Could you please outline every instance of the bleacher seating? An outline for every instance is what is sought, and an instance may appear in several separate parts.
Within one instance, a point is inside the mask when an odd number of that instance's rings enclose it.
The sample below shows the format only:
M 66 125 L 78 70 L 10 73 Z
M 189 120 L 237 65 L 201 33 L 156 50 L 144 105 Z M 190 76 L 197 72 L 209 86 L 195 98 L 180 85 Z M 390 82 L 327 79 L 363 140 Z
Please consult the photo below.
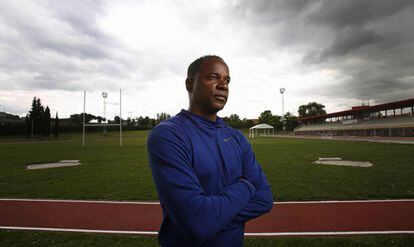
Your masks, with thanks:
M 367 120 L 362 120 L 356 121 L 350 125 L 349 121 L 345 124 L 341 122 L 328 123 L 324 124 L 306 125 L 302 125 L 295 129 L 295 132 L 312 131 L 324 131 L 347 130 L 367 129 L 384 128 L 388 128 L 407 127 L 414 128 L 414 117 L 388 117 L 386 118 L 379 118 Z

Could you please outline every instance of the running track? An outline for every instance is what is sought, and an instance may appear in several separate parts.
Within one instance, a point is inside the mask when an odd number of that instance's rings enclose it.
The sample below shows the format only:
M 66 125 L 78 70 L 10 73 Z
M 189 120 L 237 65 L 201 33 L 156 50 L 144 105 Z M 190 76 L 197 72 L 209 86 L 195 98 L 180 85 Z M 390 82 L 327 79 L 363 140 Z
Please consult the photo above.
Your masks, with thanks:
M 335 235 L 382 234 L 414 234 L 414 200 L 373 200 L 369 201 L 335 201 L 313 202 L 285 202 L 275 203 L 272 212 L 247 223 L 246 230 L 246 236 L 312 236 Z M 155 235 L 162 219 L 161 209 L 157 202 L 132 202 L 98 201 L 50 200 L 12 199 L 0 199 L 0 229 L 16 229 L 62 231 L 83 232 L 112 233 Z

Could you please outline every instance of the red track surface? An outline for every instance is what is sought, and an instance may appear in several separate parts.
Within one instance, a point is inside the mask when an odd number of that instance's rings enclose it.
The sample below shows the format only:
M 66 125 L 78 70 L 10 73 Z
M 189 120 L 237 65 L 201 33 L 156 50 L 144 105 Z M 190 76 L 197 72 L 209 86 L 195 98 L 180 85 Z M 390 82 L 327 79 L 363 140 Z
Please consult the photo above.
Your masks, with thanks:
M 246 235 L 261 235 L 265 236 L 292 235 L 335 235 L 368 234 L 407 233 L 414 234 L 414 200 L 390 200 L 388 201 L 358 201 L 336 202 L 292 202 L 276 203 L 270 213 L 249 222 L 246 228 Z M 125 233 L 155 234 L 162 220 L 162 213 L 159 205 L 155 203 L 125 202 L 81 201 L 0 199 L 0 228 L 22 229 L 57 230 L 105 232 L 106 231 Z

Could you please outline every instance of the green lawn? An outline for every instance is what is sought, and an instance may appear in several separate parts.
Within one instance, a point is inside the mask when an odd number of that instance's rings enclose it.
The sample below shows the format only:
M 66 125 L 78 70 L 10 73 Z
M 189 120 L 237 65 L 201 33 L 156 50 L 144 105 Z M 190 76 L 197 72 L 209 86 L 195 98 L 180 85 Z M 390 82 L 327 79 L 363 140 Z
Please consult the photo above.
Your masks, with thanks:
M 148 132 L 144 131 L 125 132 L 124 147 L 120 147 L 116 131 L 105 136 L 98 133 L 88 134 L 85 148 L 81 148 L 81 135 L 64 135 L 57 141 L 24 141 L 13 142 L 10 138 L 0 144 L 0 197 L 84 199 L 135 200 L 158 200 L 148 164 L 145 143 Z M 338 141 L 326 140 L 307 140 L 284 138 L 259 138 L 251 140 L 257 159 L 261 163 L 271 185 L 276 201 L 307 200 L 379 199 L 398 198 L 414 198 L 414 145 Z M 330 166 L 314 165 L 310 163 L 320 157 L 339 157 L 347 159 L 369 161 L 373 163 L 373 167 L 365 168 Z M 58 168 L 43 170 L 25 170 L 25 164 L 61 160 L 64 159 L 79 159 L 83 165 L 76 167 Z
M 270 182 L 276 200 L 286 201 L 295 200 L 333 200 L 356 199 L 379 199 L 402 198 L 414 198 L 414 145 L 340 141 L 324 140 L 282 139 L 264 138 L 252 140 L 252 144 L 258 160 L 262 165 Z M 374 164 L 371 168 L 320 165 L 310 164 L 320 157 L 340 157 L 351 160 L 360 161 L 368 161 Z
M 95 246 L 121 247 L 126 246 L 140 246 L 145 247 L 158 246 L 156 237 L 147 237 L 132 235 L 107 235 L 97 234 L 75 233 L 44 232 L 36 231 L 16 231 L 0 230 L 0 246 L 21 247 L 31 246 L 35 247 L 52 246 L 78 247 Z M 325 247 L 329 246 L 340 247 L 352 247 L 357 246 L 361 247 L 368 246 L 384 247 L 403 246 L 412 246 L 414 239 L 414 235 L 403 235 L 383 236 L 380 235 L 376 236 L 341 237 L 307 238 L 246 238 L 243 245 L 247 247 L 282 246 L 288 246 Z
M 81 135 L 66 135 L 59 141 L 31 141 L 24 143 L 13 143 L 8 140 L 7 144 L 0 144 L 0 191 L 0 197 L 54 198 L 73 199 L 81 199 L 156 200 L 157 196 L 148 165 L 145 144 L 147 132 L 128 132 L 124 138 L 124 147 L 119 147 L 119 140 L 115 132 L 105 136 L 96 133 L 88 134 L 85 148 L 81 148 Z M 82 166 L 49 169 L 43 170 L 25 170 L 25 164 L 62 160 L 63 159 L 81 159 Z

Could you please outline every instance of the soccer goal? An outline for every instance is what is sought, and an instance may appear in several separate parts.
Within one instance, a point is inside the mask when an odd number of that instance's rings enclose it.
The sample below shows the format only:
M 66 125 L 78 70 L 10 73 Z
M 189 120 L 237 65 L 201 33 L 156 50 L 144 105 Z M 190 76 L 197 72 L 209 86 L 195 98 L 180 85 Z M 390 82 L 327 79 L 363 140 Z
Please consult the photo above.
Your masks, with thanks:
M 119 123 L 116 123 L 116 121 L 108 121 L 107 113 L 107 101 L 109 94 L 108 92 L 102 92 L 103 106 L 103 117 L 102 121 L 100 121 L 92 123 L 88 121 L 87 123 L 86 121 L 86 97 L 87 95 L 85 90 L 84 92 L 83 115 L 83 125 L 82 132 L 83 130 L 82 141 L 82 147 L 85 147 L 85 143 L 86 127 L 102 127 L 104 133 L 106 133 L 106 128 L 112 126 L 119 126 L 119 144 L 121 148 L 123 144 L 122 121 L 122 91 L 120 88 L 119 93 L 119 103 L 114 102 L 110 102 L 112 106 L 115 105 L 119 105 L 119 119 Z M 114 113 L 115 116 L 118 115 L 117 113 Z

